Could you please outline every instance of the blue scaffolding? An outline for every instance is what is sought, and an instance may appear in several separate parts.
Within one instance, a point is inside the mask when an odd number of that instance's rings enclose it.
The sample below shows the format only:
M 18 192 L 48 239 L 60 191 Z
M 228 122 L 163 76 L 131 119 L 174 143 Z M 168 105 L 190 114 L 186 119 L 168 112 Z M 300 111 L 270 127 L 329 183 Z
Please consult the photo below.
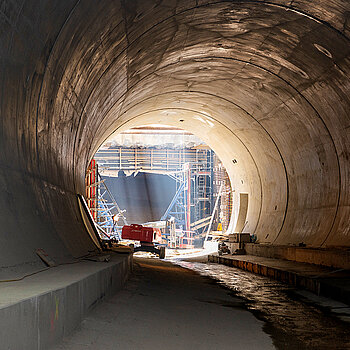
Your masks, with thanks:
M 213 196 L 212 182 L 213 176 L 213 152 L 210 150 L 206 150 L 204 158 L 203 154 L 194 161 L 190 163 L 185 163 L 180 171 L 168 175 L 176 181 L 176 191 L 174 196 L 167 209 L 160 220 L 166 220 L 172 217 L 175 217 L 176 228 L 185 230 L 192 226 L 191 223 L 195 223 L 210 215 L 211 215 Z M 205 225 L 200 225 L 197 230 L 202 231 Z
M 121 210 L 114 197 L 102 178 L 99 172 L 97 172 L 98 176 L 97 188 L 98 190 L 97 201 L 98 199 L 97 210 L 97 218 L 96 223 L 99 230 L 102 238 L 121 240 L 121 231 L 122 225 L 118 225 L 118 221 L 123 221 L 124 225 L 129 225 L 124 215 L 126 210 Z

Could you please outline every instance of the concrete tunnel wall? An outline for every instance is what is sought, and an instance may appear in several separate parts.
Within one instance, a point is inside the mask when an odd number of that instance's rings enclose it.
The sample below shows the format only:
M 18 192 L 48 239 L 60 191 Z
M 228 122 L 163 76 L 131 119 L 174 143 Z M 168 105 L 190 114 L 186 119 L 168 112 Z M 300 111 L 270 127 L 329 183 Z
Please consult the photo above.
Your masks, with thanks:
M 350 86 L 350 3 L 341 0 L 293 1 L 227 1 L 193 0 L 167 1 L 123 0 L 119 1 L 67 0 L 28 1 L 2 0 L 0 4 L 1 33 L 0 59 L 0 151 L 0 265 L 4 274 L 36 269 L 42 265 L 34 250 L 42 247 L 58 262 L 84 255 L 95 249 L 82 223 L 75 193 L 84 193 L 84 174 L 89 161 L 101 143 L 116 129 L 153 122 L 175 125 L 193 132 L 208 142 L 223 160 L 237 195 L 241 192 L 249 193 L 248 225 L 245 230 L 256 233 L 260 242 L 275 245 L 294 245 L 302 242 L 312 247 L 350 246 L 349 136 Z

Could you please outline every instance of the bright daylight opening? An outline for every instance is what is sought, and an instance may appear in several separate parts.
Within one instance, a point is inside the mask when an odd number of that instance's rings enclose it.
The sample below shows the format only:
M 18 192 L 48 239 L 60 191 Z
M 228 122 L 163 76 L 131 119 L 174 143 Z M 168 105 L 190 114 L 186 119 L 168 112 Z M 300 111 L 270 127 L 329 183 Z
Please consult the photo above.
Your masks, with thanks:
M 87 203 L 101 240 L 109 244 L 132 245 L 136 251 L 145 251 L 163 256 L 166 248 L 167 256 L 175 255 L 185 251 L 195 251 L 210 246 L 217 248 L 217 239 L 224 235 L 228 228 L 233 210 L 233 190 L 226 169 L 214 151 L 204 142 L 190 132 L 171 126 L 152 124 L 134 128 L 114 134 L 104 143 L 96 153 L 87 170 L 86 177 L 86 193 Z M 152 240 L 143 235 L 148 232 L 152 232 Z

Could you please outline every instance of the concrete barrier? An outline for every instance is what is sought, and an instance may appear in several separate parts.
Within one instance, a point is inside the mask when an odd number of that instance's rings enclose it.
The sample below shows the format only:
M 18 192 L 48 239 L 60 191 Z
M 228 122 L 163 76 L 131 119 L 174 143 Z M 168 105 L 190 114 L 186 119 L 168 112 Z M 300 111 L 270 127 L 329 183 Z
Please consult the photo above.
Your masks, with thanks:
M 350 251 L 346 249 L 326 249 L 290 246 L 276 246 L 259 244 L 249 243 L 245 243 L 245 249 L 247 254 L 269 258 L 280 259 L 319 265 L 343 269 L 350 269 Z
M 76 328 L 93 307 L 105 298 L 114 294 L 122 288 L 132 268 L 132 255 L 127 255 L 115 256 L 107 263 L 84 261 L 77 264 L 60 266 L 27 278 L 22 281 L 0 284 L 0 331 L 1 349 L 12 350 L 39 350 L 48 349 L 59 342 Z

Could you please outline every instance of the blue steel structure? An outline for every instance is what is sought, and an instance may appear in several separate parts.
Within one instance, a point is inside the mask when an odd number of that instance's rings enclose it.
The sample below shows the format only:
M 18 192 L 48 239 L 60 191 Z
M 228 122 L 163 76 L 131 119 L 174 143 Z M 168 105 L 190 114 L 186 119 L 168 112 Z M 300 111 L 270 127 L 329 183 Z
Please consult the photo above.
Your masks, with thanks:
M 213 198 L 213 151 L 209 149 L 205 148 L 162 149 L 148 148 L 143 149 L 123 147 L 117 147 L 113 148 L 99 150 L 96 154 L 95 158 L 102 173 L 111 176 L 121 170 L 137 173 L 139 171 L 157 173 L 170 176 L 176 183 L 176 190 L 173 198 L 167 209 L 162 216 L 160 220 L 167 220 L 172 217 L 175 218 L 176 228 L 189 231 L 192 223 L 197 221 L 211 214 Z M 112 216 L 121 211 L 112 195 L 108 189 L 104 190 L 105 184 L 100 179 L 101 183 L 99 186 L 99 200 L 98 223 L 105 231 L 117 234 L 113 228 L 113 224 Z
M 205 157 L 198 158 L 193 162 L 184 164 L 182 169 L 174 174 L 168 175 L 176 181 L 176 192 L 171 202 L 160 220 L 166 220 L 171 217 L 175 217 L 176 228 L 180 229 L 189 230 L 190 224 L 199 220 L 211 214 L 213 197 L 213 191 L 212 187 L 213 179 L 213 151 L 207 149 Z
M 102 178 L 99 172 L 97 172 L 98 176 L 97 178 L 98 180 L 97 184 L 98 192 L 97 201 L 98 199 L 97 210 L 97 218 L 96 223 L 99 230 L 102 238 L 114 238 L 121 241 L 121 229 L 123 225 L 118 225 L 118 221 L 123 221 L 124 225 L 128 225 L 128 222 L 123 214 L 126 210 L 121 210 L 114 197 Z

